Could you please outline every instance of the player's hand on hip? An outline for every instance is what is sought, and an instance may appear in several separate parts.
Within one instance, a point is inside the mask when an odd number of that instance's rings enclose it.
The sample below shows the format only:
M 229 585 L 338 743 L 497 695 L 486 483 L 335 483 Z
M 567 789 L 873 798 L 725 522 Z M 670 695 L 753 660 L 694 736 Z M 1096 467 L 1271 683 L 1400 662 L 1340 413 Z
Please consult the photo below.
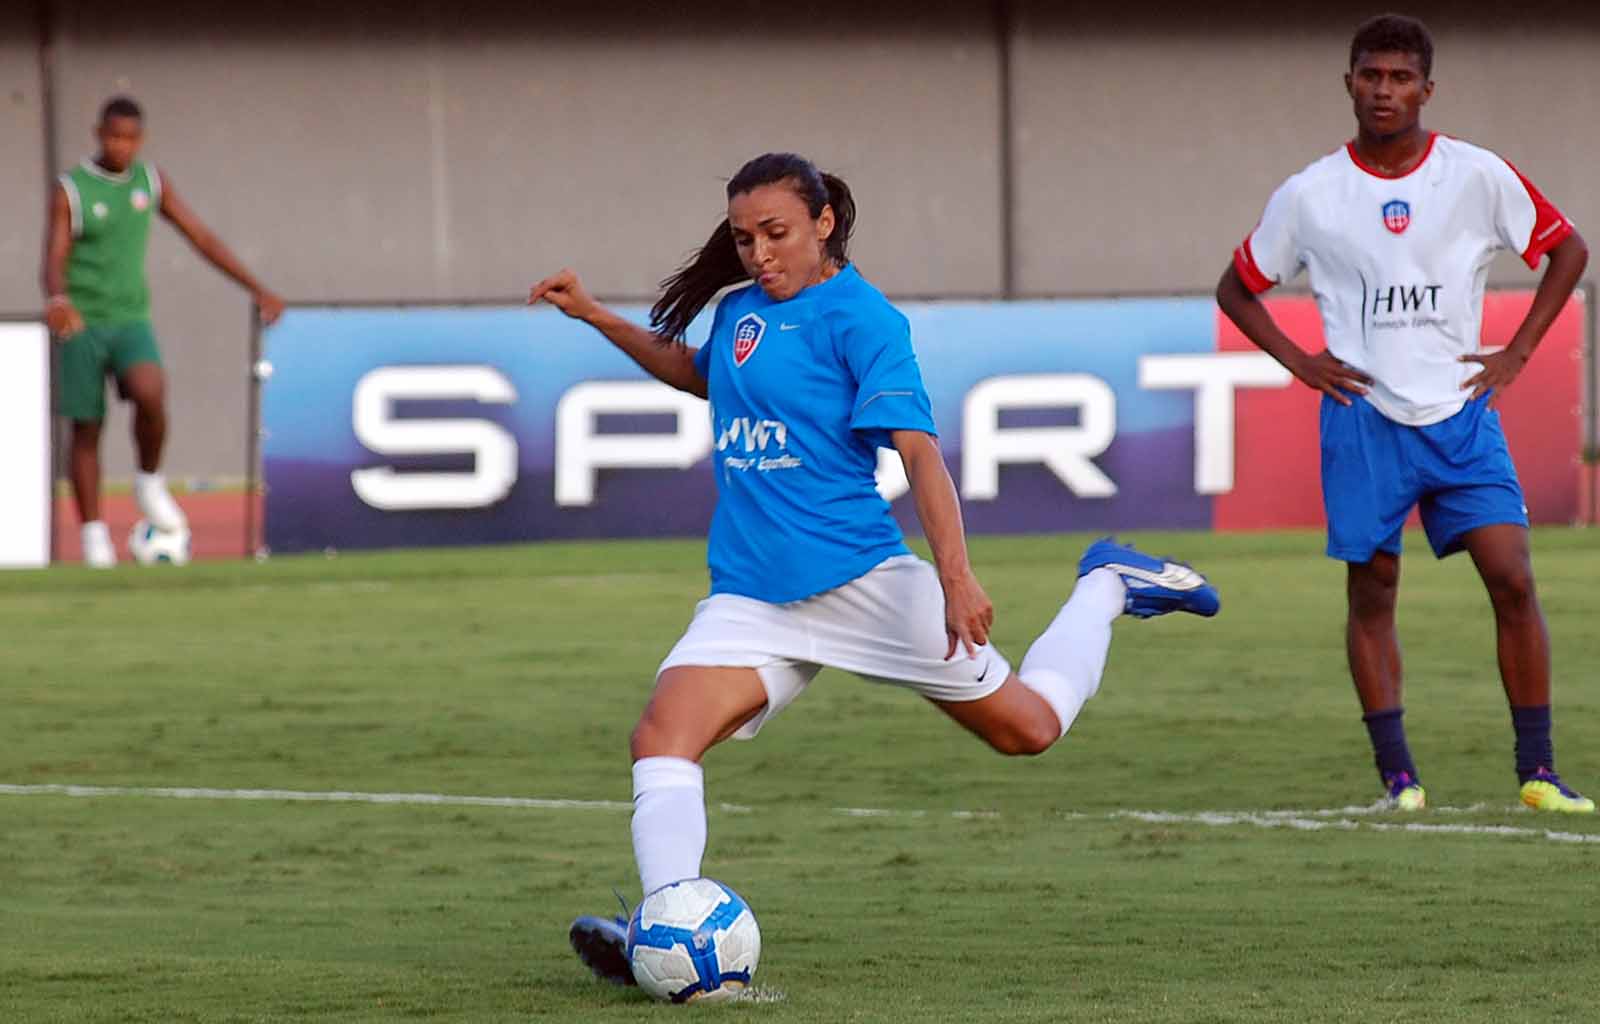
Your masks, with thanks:
M 259 320 L 265 326 L 269 326 L 275 323 L 281 316 L 285 307 L 284 299 L 272 292 L 264 289 L 252 295 L 257 307 Z
M 1365 395 L 1373 381 L 1370 376 L 1336 358 L 1325 349 L 1315 355 L 1306 357 L 1295 366 L 1290 368 L 1295 377 L 1314 390 L 1318 390 L 1346 406 L 1351 404 L 1350 394 Z
M 1468 354 L 1459 357 L 1459 362 L 1479 364 L 1480 369 L 1463 384 L 1463 389 L 1471 389 L 1471 399 L 1475 400 L 1486 393 L 1494 392 L 1496 396 L 1513 382 L 1526 364 L 1528 358 L 1508 348 L 1497 352 Z
M 46 324 L 51 337 L 58 341 L 65 341 L 84 330 L 85 324 L 81 315 L 66 297 L 58 296 L 50 300 L 45 311 Z
M 556 307 L 567 316 L 586 321 L 599 306 L 588 292 L 575 272 L 566 268 L 544 279 L 533 286 L 530 291 L 527 304 L 534 305 L 542 301 Z
M 964 649 L 969 658 L 975 657 L 977 649 L 988 642 L 988 635 L 994 619 L 994 610 L 992 604 L 974 575 L 968 570 L 956 578 L 941 580 L 945 598 L 945 611 L 948 646 L 946 660 L 954 656 L 959 649 Z

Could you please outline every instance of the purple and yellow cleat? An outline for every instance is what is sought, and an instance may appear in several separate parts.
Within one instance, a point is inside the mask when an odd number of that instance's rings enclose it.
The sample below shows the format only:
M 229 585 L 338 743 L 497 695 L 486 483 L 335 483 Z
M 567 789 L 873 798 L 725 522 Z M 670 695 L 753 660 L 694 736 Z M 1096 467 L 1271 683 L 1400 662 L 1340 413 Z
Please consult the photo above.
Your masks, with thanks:
M 1426 793 L 1418 780 L 1408 772 L 1401 772 L 1395 775 L 1385 777 L 1386 793 L 1388 804 L 1393 809 L 1403 811 L 1419 811 L 1426 808 Z
M 1535 774 L 1521 784 L 1520 797 L 1522 803 L 1535 810 L 1571 813 L 1593 813 L 1596 805 L 1592 799 L 1585 797 L 1566 786 L 1555 772 L 1545 767 L 1540 767 Z

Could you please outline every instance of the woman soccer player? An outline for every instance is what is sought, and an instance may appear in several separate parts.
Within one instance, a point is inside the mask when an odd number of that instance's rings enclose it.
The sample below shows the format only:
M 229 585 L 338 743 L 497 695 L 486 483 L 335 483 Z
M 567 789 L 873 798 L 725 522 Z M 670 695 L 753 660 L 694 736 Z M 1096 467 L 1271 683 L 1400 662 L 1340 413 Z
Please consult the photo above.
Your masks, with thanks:
M 707 546 L 712 590 L 658 670 L 655 689 L 632 735 L 635 854 L 644 893 L 699 874 L 707 835 L 701 757 L 730 735 L 748 739 L 798 695 L 824 665 L 910 688 L 1005 755 L 1039 754 L 1063 736 L 1100 681 L 1117 615 L 1154 616 L 1177 610 L 1212 616 L 1220 606 L 1215 589 L 1193 570 L 1103 539 L 1091 545 L 1080 562 L 1072 597 L 1029 650 L 1018 673 L 987 641 L 994 609 L 969 565 L 958 497 L 943 460 L 906 319 L 846 259 L 856 209 L 847 185 L 793 153 L 757 156 L 727 183 L 728 216 L 690 262 L 665 282 L 648 329 L 629 322 L 595 301 L 569 269 L 534 285 L 528 302 L 546 302 L 595 328 L 658 380 L 711 401 L 719 498 Z M 903 461 L 934 565 L 911 554 L 874 480 L 878 447 L 894 447 Z M 570 929 L 574 949 L 597 974 L 620 984 L 631 983 L 624 922 L 583 916 Z M 743 283 L 718 303 L 706 346 L 696 350 L 681 341 L 691 321 L 721 289 Z

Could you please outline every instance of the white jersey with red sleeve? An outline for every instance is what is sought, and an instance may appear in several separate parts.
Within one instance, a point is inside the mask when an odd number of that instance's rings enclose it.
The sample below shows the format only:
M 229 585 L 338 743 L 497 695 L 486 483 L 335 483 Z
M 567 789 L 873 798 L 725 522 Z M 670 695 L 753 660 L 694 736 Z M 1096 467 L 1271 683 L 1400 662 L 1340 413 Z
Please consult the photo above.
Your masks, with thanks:
M 1435 133 L 1421 162 L 1404 176 L 1389 177 L 1363 164 L 1351 144 L 1321 158 L 1284 182 L 1271 197 L 1259 223 L 1234 253 L 1234 264 L 1245 285 L 1258 294 L 1307 270 L 1331 354 L 1375 379 L 1367 398 L 1388 418 L 1413 426 L 1443 421 L 1461 409 L 1469 393 L 1461 388 L 1477 367 L 1458 358 L 1479 350 L 1484 290 L 1489 263 L 1498 250 L 1510 248 L 1535 269 L 1543 255 L 1570 235 L 1574 226 L 1505 160 L 1487 149 Z

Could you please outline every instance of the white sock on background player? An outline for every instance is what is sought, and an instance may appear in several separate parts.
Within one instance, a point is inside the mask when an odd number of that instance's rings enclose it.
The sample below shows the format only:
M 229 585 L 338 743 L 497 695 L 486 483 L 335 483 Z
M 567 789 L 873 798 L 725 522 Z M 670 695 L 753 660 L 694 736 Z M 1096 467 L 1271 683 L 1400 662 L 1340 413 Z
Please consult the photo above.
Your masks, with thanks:
M 643 891 L 646 895 L 663 886 L 688 878 L 698 877 L 707 839 L 707 823 L 704 799 L 703 770 L 699 764 L 679 757 L 645 757 L 633 764 L 634 813 L 632 819 L 633 844 Z
M 138 505 L 145 519 L 158 529 L 171 532 L 181 531 L 187 527 L 186 517 L 168 489 L 163 474 L 138 472 L 135 476 L 134 489 Z
M 110 568 L 115 566 L 117 559 L 115 548 L 107 525 L 102 519 L 83 523 L 80 532 L 82 552 L 84 563 L 93 568 Z
M 1086 701 L 1097 692 L 1107 659 L 1112 636 L 1111 623 L 1124 611 L 1127 587 L 1115 571 L 1100 567 L 1078 579 L 1071 596 L 1048 627 L 1030 646 L 1017 673 L 1022 683 L 1037 693 L 1054 709 L 1064 736 Z

